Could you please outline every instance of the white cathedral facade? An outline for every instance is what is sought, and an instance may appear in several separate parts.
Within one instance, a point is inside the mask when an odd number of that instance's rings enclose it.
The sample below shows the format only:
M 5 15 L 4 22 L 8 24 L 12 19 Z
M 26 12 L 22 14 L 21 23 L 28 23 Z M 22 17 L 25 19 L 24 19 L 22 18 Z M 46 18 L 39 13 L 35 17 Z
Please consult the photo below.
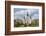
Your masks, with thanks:
M 22 18 L 24 25 L 26 22 L 27 26 L 29 24 L 31 24 L 32 20 L 28 15 L 26 19 L 26 16 L 23 20 Z

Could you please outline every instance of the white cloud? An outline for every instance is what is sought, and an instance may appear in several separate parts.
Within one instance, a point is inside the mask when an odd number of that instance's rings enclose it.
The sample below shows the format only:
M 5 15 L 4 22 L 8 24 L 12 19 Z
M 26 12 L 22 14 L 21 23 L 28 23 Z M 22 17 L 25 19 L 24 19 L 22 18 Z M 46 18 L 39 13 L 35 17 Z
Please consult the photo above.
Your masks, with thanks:
M 39 15 L 38 14 L 34 14 L 35 15 L 31 18 L 33 19 L 38 19 L 39 17 Z
M 28 11 L 28 14 L 31 14 L 31 10 L 19 10 L 21 11 L 17 11 L 16 10 L 15 15 L 23 14 L 27 14 Z

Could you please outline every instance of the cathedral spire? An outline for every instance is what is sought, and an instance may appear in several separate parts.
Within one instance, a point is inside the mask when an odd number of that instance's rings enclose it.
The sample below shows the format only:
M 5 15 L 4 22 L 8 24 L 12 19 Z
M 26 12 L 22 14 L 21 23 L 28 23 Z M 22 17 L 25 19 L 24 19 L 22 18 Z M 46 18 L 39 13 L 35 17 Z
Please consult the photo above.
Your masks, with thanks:
M 27 18 L 29 16 L 27 11 Z

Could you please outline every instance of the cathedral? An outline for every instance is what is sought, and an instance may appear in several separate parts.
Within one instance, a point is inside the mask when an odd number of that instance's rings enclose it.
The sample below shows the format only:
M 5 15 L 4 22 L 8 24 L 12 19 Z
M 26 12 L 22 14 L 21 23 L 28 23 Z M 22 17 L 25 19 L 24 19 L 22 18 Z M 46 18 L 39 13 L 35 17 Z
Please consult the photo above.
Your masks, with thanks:
M 31 15 L 30 17 L 27 11 L 27 16 L 25 17 L 24 15 L 23 23 L 25 24 L 26 22 L 27 25 L 31 24 L 32 18 L 31 20 Z

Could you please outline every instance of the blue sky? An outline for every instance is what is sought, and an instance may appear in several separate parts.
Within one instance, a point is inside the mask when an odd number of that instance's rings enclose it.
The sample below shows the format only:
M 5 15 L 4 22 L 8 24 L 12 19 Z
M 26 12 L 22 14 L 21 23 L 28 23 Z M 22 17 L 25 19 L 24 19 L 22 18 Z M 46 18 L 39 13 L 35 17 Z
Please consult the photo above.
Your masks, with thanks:
M 30 18 L 30 16 L 34 19 L 38 19 L 39 17 L 39 9 L 32 9 L 20 8 L 14 8 L 14 15 L 16 18 L 17 19 L 23 19 L 24 15 L 27 19 L 27 11 L 29 15 Z

